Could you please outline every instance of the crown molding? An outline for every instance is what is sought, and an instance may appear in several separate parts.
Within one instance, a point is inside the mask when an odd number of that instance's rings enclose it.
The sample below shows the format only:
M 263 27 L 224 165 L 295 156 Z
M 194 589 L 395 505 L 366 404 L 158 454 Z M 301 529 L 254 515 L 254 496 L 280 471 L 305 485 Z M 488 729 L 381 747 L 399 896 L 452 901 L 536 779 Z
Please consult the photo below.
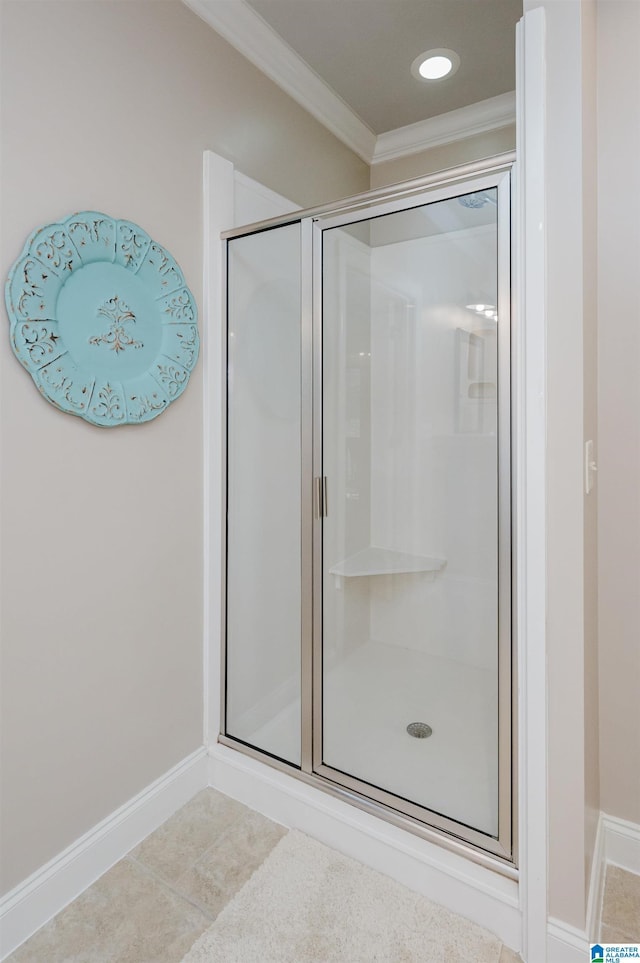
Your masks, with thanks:
M 355 113 L 279 36 L 244 0 L 184 0 L 182 1 L 249 60 L 367 163 L 371 163 L 376 143 L 376 135 Z
M 447 143 L 455 142 L 474 135 L 491 131 L 515 124 L 515 92 L 510 92 L 439 115 L 417 123 L 386 132 L 377 137 L 372 160 L 374 164 L 399 158 Z
M 515 123 L 515 92 L 510 92 L 410 125 L 386 132 L 377 137 L 361 119 L 253 9 L 245 0 L 182 0 L 188 7 L 369 165 L 406 156 L 437 146 L 505 127 Z

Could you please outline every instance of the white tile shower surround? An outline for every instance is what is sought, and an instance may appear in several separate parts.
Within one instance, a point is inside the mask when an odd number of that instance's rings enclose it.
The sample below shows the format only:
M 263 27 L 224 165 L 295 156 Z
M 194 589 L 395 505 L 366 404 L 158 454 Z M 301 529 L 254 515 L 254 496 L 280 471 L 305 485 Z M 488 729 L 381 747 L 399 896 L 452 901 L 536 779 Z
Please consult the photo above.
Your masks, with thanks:
M 332 666 L 327 675 L 324 717 L 325 763 L 487 833 L 496 833 L 497 812 L 497 683 L 494 671 L 406 648 L 369 641 Z M 255 745 L 277 745 L 293 759 L 299 751 L 296 743 L 300 705 L 297 701 L 282 709 L 272 720 L 254 732 Z M 432 726 L 433 736 L 419 740 L 406 734 L 406 725 L 417 720 Z

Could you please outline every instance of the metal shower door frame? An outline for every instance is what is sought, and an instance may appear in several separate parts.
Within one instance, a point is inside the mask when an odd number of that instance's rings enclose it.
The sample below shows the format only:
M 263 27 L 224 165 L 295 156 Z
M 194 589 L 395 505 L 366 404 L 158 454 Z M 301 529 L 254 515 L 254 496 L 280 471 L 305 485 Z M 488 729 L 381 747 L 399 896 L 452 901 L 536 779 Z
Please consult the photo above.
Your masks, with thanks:
M 323 531 L 325 511 L 318 510 L 318 499 L 303 499 L 303 509 L 312 505 L 311 518 L 303 519 L 303 528 L 312 527 L 312 668 L 303 677 L 303 690 L 312 688 L 312 773 L 350 792 L 367 798 L 385 819 L 395 812 L 444 832 L 503 859 L 513 860 L 512 791 L 513 778 L 512 685 L 512 651 L 511 466 L 511 228 L 511 164 L 503 169 L 458 181 L 451 185 L 427 188 L 424 192 L 398 197 L 393 195 L 373 205 L 313 217 L 310 229 L 313 266 L 311 278 L 303 278 L 303 301 L 312 296 L 312 345 L 313 393 L 312 416 L 313 480 L 325 479 L 323 467 L 323 307 L 322 290 L 323 264 L 322 237 L 324 231 L 454 198 L 460 195 L 495 188 L 498 195 L 497 221 L 498 317 L 498 741 L 498 836 L 493 837 L 325 764 L 323 754 Z M 303 619 L 310 617 L 307 606 L 303 611 Z M 303 761 L 308 761 L 303 742 Z
M 301 461 L 302 514 L 301 549 L 301 766 L 289 763 L 226 734 L 226 620 L 227 576 L 226 535 L 224 540 L 222 574 L 221 720 L 219 742 L 399 827 L 513 879 L 517 878 L 516 828 L 516 771 L 515 652 L 512 604 L 512 552 L 511 376 L 511 174 L 516 155 L 509 153 L 388 188 L 379 189 L 323 207 L 293 213 L 222 233 L 225 244 L 224 276 L 227 280 L 228 242 L 235 238 L 299 222 L 301 231 Z M 322 493 L 317 496 L 316 479 L 322 479 L 322 232 L 327 229 L 493 187 L 498 189 L 498 308 L 499 556 L 499 585 L 508 587 L 499 593 L 499 833 L 495 838 L 325 766 L 322 759 L 322 510 Z M 228 386 L 224 393 L 224 420 L 228 427 Z M 224 481 L 223 510 L 225 519 L 228 493 Z M 223 458 L 227 464 L 227 440 L 225 435 Z M 223 360 L 226 385 L 226 337 Z

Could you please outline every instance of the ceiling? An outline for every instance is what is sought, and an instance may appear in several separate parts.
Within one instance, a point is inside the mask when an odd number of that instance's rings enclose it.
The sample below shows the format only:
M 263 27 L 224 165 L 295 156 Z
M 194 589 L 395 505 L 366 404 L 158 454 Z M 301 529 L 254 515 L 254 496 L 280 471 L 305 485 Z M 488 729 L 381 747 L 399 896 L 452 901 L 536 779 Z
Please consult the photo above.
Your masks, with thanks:
M 522 0 L 182 0 L 190 8 L 368 164 L 390 160 L 476 135 L 512 126 L 515 122 L 515 27 L 522 14 Z M 440 48 L 454 49 L 461 61 L 457 72 L 441 81 L 425 82 L 413 77 L 411 64 L 424 51 Z
M 376 136 L 502 94 L 515 89 L 515 25 L 522 15 L 522 0 L 245 0 L 255 12 L 329 86 Z M 422 82 L 409 73 L 413 60 L 425 50 L 442 47 L 452 49 L 460 56 L 460 68 L 452 77 L 436 82 Z

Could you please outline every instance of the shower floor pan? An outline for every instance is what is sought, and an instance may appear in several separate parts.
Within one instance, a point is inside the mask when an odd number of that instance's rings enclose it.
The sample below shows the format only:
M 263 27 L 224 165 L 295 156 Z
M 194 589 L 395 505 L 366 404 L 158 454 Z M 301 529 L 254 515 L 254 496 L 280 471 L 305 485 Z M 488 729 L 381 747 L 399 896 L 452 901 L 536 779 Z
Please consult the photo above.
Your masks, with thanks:
M 324 687 L 323 764 L 490 835 L 497 835 L 498 809 L 498 732 L 496 671 L 406 648 L 370 641 L 334 661 L 326 675 Z M 247 741 L 258 745 L 275 741 L 281 746 L 289 745 L 291 759 L 299 750 L 295 744 L 300 707 L 298 701 L 285 707 Z M 422 722 L 433 729 L 430 737 L 414 739 L 407 732 L 408 724 Z

